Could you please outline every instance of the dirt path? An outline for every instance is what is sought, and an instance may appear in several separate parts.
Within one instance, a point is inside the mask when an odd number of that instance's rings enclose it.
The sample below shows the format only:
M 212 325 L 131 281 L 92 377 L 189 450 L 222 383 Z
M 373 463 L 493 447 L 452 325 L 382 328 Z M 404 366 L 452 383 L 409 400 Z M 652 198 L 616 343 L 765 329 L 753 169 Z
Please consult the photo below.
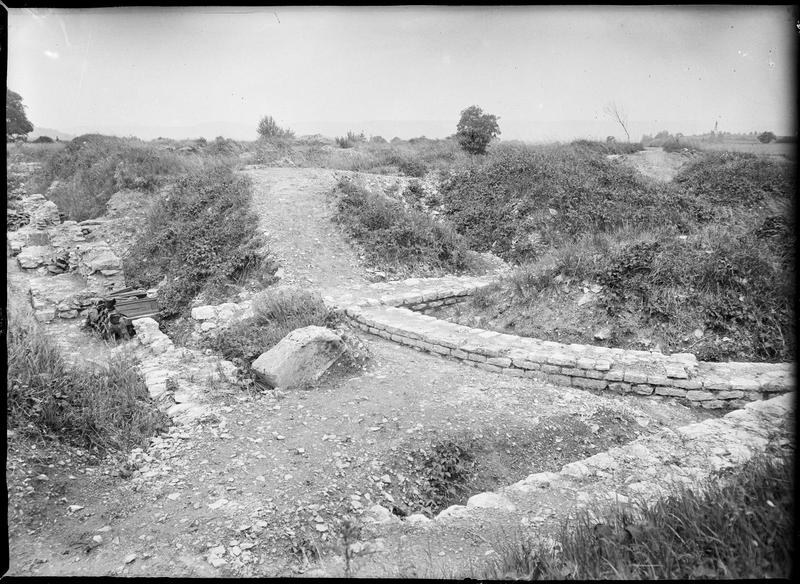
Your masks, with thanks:
M 335 523 L 346 513 L 357 515 L 375 502 L 390 507 L 403 504 L 412 475 L 405 462 L 434 438 L 459 432 L 484 439 L 488 445 L 502 439 L 514 453 L 514 462 L 497 463 L 500 453 L 488 447 L 484 455 L 489 469 L 507 468 L 502 480 L 512 482 L 540 470 L 551 470 L 665 426 L 674 427 L 707 417 L 709 413 L 664 402 L 658 404 L 545 385 L 477 370 L 368 336 L 367 343 L 373 354 L 372 368 L 363 375 L 328 381 L 316 390 L 252 396 L 223 394 L 211 398 L 216 418 L 197 425 L 174 427 L 167 435 L 156 438 L 131 479 L 112 476 L 120 467 L 107 462 L 95 468 L 72 464 L 71 459 L 47 460 L 36 466 L 21 466 L 13 441 L 9 451 L 8 484 L 33 486 L 33 491 L 11 491 L 9 509 L 11 574 L 22 575 L 260 576 L 293 575 L 312 568 L 317 561 L 305 562 L 302 554 L 318 549 L 328 571 L 342 569 Z M 436 543 L 466 561 L 481 542 L 451 541 L 445 532 Z M 405 561 L 419 566 L 425 563 L 424 551 L 411 546 Z M 377 545 L 379 532 L 365 529 L 361 541 Z M 49 480 L 35 480 L 43 472 Z
M 261 227 L 268 237 L 271 252 L 278 258 L 283 267 L 282 283 L 304 286 L 311 284 L 316 287 L 323 285 L 348 287 L 366 283 L 358 255 L 344 238 L 337 226 L 330 221 L 333 211 L 326 197 L 338 181 L 338 177 L 347 173 L 325 169 L 299 168 L 250 168 L 244 172 L 253 180 L 253 201 L 254 209 L 261 219 Z
M 672 180 L 683 166 L 691 160 L 689 156 L 682 154 L 665 152 L 661 147 L 647 147 L 645 150 L 628 155 L 624 155 L 619 159 L 624 163 L 640 171 L 644 175 L 661 182 L 668 182 Z

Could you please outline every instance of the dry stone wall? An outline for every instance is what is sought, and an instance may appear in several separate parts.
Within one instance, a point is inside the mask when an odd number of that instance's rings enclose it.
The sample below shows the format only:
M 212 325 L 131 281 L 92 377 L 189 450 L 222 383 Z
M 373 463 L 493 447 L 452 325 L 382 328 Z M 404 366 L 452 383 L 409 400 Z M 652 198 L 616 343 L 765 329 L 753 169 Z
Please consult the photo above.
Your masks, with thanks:
M 794 392 L 766 400 L 753 402 L 720 418 L 713 418 L 673 430 L 666 428 L 659 433 L 640 438 L 630 443 L 563 466 L 559 472 L 538 472 L 495 492 L 483 493 L 472 496 L 465 505 L 454 505 L 439 513 L 429 525 L 445 522 L 483 520 L 487 512 L 504 512 L 522 515 L 521 525 L 541 529 L 543 523 L 548 522 L 555 526 L 574 510 L 582 508 L 601 512 L 607 507 L 633 504 L 652 504 L 662 497 L 676 494 L 682 486 L 702 489 L 717 471 L 739 467 L 753 457 L 764 453 L 768 447 L 793 449 L 793 437 L 789 430 L 796 405 Z M 550 507 L 554 501 L 571 501 L 573 505 L 565 507 Z
M 567 344 L 477 329 L 437 319 L 424 313 L 441 306 L 464 301 L 477 290 L 493 284 L 498 275 L 477 277 L 448 277 L 381 283 L 348 290 L 334 289 L 323 290 L 323 299 L 330 309 L 344 314 L 361 330 L 416 349 L 458 360 L 467 365 L 499 373 L 600 392 L 607 391 L 623 394 L 676 398 L 690 405 L 711 409 L 724 408 L 739 408 L 752 401 L 766 399 L 794 389 L 795 373 L 793 364 L 700 362 L 692 353 L 665 354 L 653 351 L 628 350 L 580 344 Z M 192 317 L 201 322 L 202 331 L 206 331 L 236 319 L 253 314 L 249 300 L 242 303 L 198 307 L 192 310 Z
M 591 390 L 648 396 L 670 396 L 704 408 L 740 408 L 750 401 L 764 399 L 793 389 L 795 376 L 793 364 L 699 362 L 690 352 L 665 355 L 659 352 L 628 350 L 578 344 L 566 344 L 472 328 L 436 319 L 417 311 L 463 300 L 488 282 L 466 282 L 464 286 L 441 286 L 375 299 L 362 299 L 345 308 L 345 313 L 362 330 L 414 348 L 458 360 L 470 366 L 508 375 L 533 378 L 552 383 Z

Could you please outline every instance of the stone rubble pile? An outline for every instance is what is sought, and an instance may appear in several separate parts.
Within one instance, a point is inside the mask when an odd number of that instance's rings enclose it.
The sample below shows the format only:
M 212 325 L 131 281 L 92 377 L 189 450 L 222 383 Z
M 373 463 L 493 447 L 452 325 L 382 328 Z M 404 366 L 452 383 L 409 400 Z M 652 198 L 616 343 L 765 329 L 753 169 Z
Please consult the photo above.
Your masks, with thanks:
M 151 318 L 141 318 L 132 322 L 137 334 L 131 342 L 132 346 L 144 349 L 139 356 L 140 362 L 139 369 L 143 376 L 150 395 L 158 407 L 174 420 L 176 424 L 186 424 L 211 413 L 207 405 L 206 395 L 226 387 L 235 387 L 237 380 L 237 369 L 234 364 L 217 356 L 209 355 L 201 351 L 175 347 L 169 337 L 160 331 L 157 322 Z
M 77 318 L 81 307 L 85 298 L 114 291 L 125 286 L 122 262 L 105 241 L 93 239 L 92 232 L 98 221 L 90 220 L 79 223 L 72 221 L 60 222 L 57 206 L 39 194 L 22 197 L 18 204 L 30 217 L 30 222 L 16 230 L 7 232 L 7 240 L 12 255 L 20 267 L 34 277 L 31 284 L 32 302 L 39 320 L 50 320 L 54 318 Z

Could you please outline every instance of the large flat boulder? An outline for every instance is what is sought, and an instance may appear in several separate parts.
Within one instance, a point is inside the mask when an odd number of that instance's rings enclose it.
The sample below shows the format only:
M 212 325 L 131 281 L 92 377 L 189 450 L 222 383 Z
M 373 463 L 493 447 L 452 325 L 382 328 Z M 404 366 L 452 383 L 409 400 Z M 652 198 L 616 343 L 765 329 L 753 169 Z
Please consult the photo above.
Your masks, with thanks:
M 253 362 L 252 368 L 263 382 L 272 387 L 295 388 L 316 380 L 345 352 L 345 346 L 340 336 L 329 329 L 317 326 L 309 326 L 292 331 L 276 345 Z
M 52 258 L 54 250 L 48 245 L 34 246 L 24 247 L 17 257 L 20 267 L 24 269 L 34 269 L 44 265 L 50 262 Z

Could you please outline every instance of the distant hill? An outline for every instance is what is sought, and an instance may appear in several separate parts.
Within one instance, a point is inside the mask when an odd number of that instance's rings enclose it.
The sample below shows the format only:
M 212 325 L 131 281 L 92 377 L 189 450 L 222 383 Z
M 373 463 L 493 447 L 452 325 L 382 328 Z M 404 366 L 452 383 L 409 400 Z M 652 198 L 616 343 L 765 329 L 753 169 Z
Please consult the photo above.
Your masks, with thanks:
M 47 136 L 55 140 L 57 138 L 61 141 L 68 141 L 73 139 L 75 135 L 60 131 L 55 129 L 43 127 L 35 127 L 33 131 L 28 134 L 28 141 L 31 141 L 41 136 Z

